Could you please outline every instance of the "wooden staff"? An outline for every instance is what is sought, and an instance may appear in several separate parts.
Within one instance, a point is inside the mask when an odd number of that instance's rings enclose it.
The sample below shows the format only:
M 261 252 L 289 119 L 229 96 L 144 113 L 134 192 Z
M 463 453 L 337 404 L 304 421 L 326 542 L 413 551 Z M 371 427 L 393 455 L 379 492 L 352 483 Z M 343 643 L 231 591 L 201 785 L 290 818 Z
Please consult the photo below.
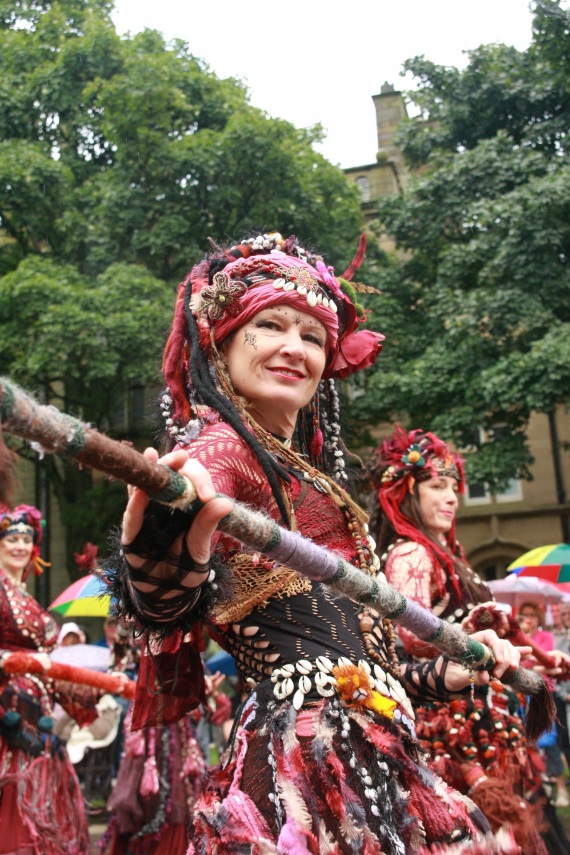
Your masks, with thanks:
M 248 547 L 301 574 L 357 601 L 371 603 L 382 614 L 400 623 L 421 639 L 430 643 L 471 669 L 493 669 L 495 661 L 490 648 L 473 639 L 458 626 L 441 620 L 412 600 L 405 597 L 389 584 L 383 575 L 371 577 L 344 560 L 295 532 L 288 531 L 264 515 L 233 501 L 233 510 L 219 522 L 218 528 Z M 194 515 L 201 506 L 191 483 L 168 467 L 149 461 L 129 445 L 112 440 L 91 427 L 51 406 L 41 405 L 8 379 L 0 378 L 0 422 L 8 432 L 39 444 L 44 451 L 71 457 L 79 462 L 140 488 L 155 500 Z M 520 668 L 510 670 L 501 677 L 517 691 L 536 696 L 527 716 L 527 733 L 532 737 L 548 727 L 555 714 L 550 692 L 541 676 L 529 670 Z

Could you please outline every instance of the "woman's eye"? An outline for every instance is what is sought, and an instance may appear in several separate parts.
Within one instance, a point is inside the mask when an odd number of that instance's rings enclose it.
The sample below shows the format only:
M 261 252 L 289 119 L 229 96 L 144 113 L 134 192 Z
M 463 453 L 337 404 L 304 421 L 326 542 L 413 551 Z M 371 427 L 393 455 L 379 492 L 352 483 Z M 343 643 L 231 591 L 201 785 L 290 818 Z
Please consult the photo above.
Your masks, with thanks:
M 317 336 L 312 334 L 308 334 L 303 337 L 306 342 L 312 343 L 320 347 L 324 347 L 324 341 Z
M 262 328 L 275 330 L 279 328 L 278 324 L 274 321 L 266 320 L 260 320 L 255 323 L 256 328 Z

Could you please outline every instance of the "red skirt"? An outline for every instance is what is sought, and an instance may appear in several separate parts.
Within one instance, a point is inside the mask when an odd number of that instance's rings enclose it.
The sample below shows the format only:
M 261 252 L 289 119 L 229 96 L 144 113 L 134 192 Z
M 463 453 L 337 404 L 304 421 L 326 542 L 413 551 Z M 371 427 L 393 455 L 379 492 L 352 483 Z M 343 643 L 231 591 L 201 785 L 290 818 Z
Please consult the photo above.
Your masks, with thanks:
M 8 746 L 4 739 L 0 739 L 0 855 L 88 855 L 90 850 L 89 835 L 82 792 L 74 768 L 61 745 L 51 755 L 48 736 L 45 752 L 35 757 L 21 749 Z
M 314 855 L 424 855 L 428 853 L 513 853 L 519 850 L 508 832 L 495 837 L 474 802 L 449 787 L 426 766 L 414 736 L 396 721 L 365 710 L 345 707 L 336 700 L 323 701 L 308 710 L 298 715 L 290 702 L 262 704 L 255 691 L 242 710 L 240 734 L 228 749 L 220 767 L 210 771 L 195 809 L 189 855 L 282 855 L 286 853 Z

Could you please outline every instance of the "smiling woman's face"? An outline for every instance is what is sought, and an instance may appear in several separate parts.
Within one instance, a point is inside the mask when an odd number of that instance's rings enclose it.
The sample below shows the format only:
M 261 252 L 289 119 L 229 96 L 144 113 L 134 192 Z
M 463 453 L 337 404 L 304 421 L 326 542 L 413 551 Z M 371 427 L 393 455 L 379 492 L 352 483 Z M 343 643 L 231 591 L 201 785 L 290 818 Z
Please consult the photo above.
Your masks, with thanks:
M 324 370 L 326 359 L 327 335 L 324 325 L 308 312 L 300 311 L 286 304 L 278 304 L 259 312 L 235 332 L 222 350 L 235 391 L 247 401 L 247 409 L 261 426 L 272 433 L 285 437 L 292 436 L 298 411 L 311 401 Z
M 33 548 L 33 536 L 28 534 L 20 533 L 15 533 L 6 535 L 0 539 L 0 568 L 11 575 L 17 582 L 21 581 L 24 571 L 30 562 Z
M 458 483 L 455 477 L 442 475 L 438 477 L 419 482 L 416 486 L 421 517 L 424 524 L 434 535 L 439 536 L 444 535 L 451 530 L 456 515 L 458 503 Z

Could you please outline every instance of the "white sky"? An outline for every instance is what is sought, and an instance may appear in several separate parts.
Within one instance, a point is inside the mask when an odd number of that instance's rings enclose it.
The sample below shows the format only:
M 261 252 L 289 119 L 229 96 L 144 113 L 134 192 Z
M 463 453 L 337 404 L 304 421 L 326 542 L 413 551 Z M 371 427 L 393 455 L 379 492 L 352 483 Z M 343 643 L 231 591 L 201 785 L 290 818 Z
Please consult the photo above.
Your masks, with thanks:
M 400 76 L 404 60 L 420 54 L 437 64 L 463 67 L 467 60 L 464 52 L 484 44 L 505 43 L 524 51 L 530 44 L 532 17 L 527 0 L 348 0 L 285 0 L 279 3 L 238 0 L 115 0 L 114 21 L 119 33 L 135 33 L 147 27 L 161 31 L 166 39 L 177 38 L 187 42 L 193 55 L 202 58 L 219 77 L 238 77 L 248 86 L 252 104 L 301 128 L 320 122 L 327 131 L 326 141 L 318 148 L 330 161 L 343 167 L 363 165 L 375 161 L 377 143 L 374 106 L 371 99 L 386 80 L 399 89 L 408 89 L 411 83 Z

